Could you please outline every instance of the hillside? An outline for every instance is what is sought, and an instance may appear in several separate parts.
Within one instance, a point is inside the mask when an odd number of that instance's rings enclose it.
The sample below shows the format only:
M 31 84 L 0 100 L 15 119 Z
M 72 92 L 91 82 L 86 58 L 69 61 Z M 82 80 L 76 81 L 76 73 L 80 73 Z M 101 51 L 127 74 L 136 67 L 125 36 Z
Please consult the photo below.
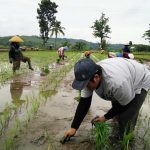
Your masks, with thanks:
M 22 47 L 23 46 L 35 47 L 42 48 L 42 39 L 38 36 L 21 36 L 21 37 L 24 41 L 24 43 L 22 43 Z M 79 41 L 81 41 L 85 43 L 86 43 L 87 50 L 88 49 L 98 49 L 98 44 L 96 43 L 90 42 L 80 39 L 74 39 L 62 38 L 58 38 L 57 41 L 57 47 L 61 46 L 63 42 L 67 41 L 69 43 L 72 45 Z M 9 45 L 9 39 L 13 36 L 6 36 L 4 37 L 0 37 L 0 46 L 1 46 L 0 48 L 4 46 L 4 47 L 8 47 Z M 121 44 L 109 44 L 108 47 L 108 49 L 112 49 L 115 50 L 120 49 L 124 46 Z M 46 48 L 50 48 L 48 47 L 55 44 L 55 40 L 54 38 L 50 38 L 47 43 L 46 46 Z

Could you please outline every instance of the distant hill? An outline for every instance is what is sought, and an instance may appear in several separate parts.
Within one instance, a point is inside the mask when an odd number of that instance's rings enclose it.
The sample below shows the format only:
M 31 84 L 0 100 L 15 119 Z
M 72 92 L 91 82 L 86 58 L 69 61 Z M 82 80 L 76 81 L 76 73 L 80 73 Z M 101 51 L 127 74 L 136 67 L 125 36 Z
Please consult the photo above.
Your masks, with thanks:
M 37 36 L 21 36 L 21 38 L 25 41 L 21 44 L 24 46 L 35 47 L 41 48 L 42 46 L 42 41 L 41 37 Z M 98 49 L 98 43 L 89 42 L 81 39 L 74 39 L 62 38 L 58 38 L 57 41 L 57 45 L 58 47 L 62 45 L 63 42 L 67 41 L 71 44 L 73 45 L 74 44 L 79 41 L 81 41 L 85 43 L 86 43 L 87 50 L 88 49 Z M 4 46 L 5 47 L 9 47 L 9 39 L 13 36 L 7 36 L 3 37 L 0 37 L 0 47 Z M 124 46 L 121 44 L 109 44 L 108 47 L 109 50 L 117 50 L 122 48 Z M 46 46 L 48 49 L 50 45 L 51 46 L 52 44 L 52 47 L 55 43 L 55 39 L 54 38 L 50 38 L 46 44 Z

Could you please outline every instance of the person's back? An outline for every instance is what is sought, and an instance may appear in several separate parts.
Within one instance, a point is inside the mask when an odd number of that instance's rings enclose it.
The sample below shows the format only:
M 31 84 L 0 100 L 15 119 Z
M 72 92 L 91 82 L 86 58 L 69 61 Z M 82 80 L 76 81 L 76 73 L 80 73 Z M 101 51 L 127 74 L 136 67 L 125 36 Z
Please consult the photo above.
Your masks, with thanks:
M 146 90 L 148 90 L 150 86 L 150 71 L 143 65 L 134 60 L 127 59 L 118 57 L 114 58 L 108 59 L 106 59 L 96 63 L 102 67 L 102 76 L 103 80 L 101 84 L 102 86 L 95 90 L 96 93 L 101 97 L 105 99 L 110 100 L 114 98 L 118 100 L 120 104 L 125 105 L 130 102 L 135 95 L 140 93 L 142 88 L 143 88 Z M 81 94 L 84 98 L 85 97 L 87 92 L 91 93 L 89 95 L 93 92 L 86 89 L 82 91 Z M 103 90 L 103 91 L 101 90 L 102 88 Z M 113 91 L 113 96 L 112 94 Z
M 130 52 L 130 50 L 128 45 L 124 45 L 123 52 L 131 53 Z
M 125 44 L 124 45 L 124 46 L 122 50 L 123 50 L 123 57 L 125 58 L 129 58 L 128 53 L 129 55 L 130 51 L 129 44 L 127 43 Z
M 20 49 L 19 48 L 19 43 L 13 42 L 12 42 L 10 46 L 9 57 L 10 58 L 14 59 L 15 60 L 19 60 L 20 58 L 21 56 L 22 58 L 22 53 Z
M 129 90 L 127 91 L 134 95 L 140 93 L 141 89 L 143 88 L 147 90 L 150 86 L 150 71 L 143 65 L 134 60 L 122 58 L 112 58 L 110 59 L 106 59 L 96 64 L 100 65 L 103 69 L 103 74 L 105 77 L 105 79 L 108 84 L 110 83 L 110 88 L 114 86 L 114 87 L 121 84 L 127 85 L 131 88 L 125 87 L 128 88 L 123 90 Z M 114 85 L 111 83 L 115 83 Z M 122 87 L 117 87 L 120 88 Z
M 58 52 L 59 59 L 65 60 L 64 59 L 64 47 L 60 47 L 57 52 Z

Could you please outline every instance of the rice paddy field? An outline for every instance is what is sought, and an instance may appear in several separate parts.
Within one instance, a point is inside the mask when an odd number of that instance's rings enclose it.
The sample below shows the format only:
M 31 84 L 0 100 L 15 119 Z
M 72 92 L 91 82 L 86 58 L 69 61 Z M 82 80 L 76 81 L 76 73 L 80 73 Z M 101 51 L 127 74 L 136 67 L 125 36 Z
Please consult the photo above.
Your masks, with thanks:
M 92 126 L 91 125 L 90 121 L 96 114 L 103 115 L 111 106 L 110 102 L 101 100 L 95 93 L 93 97 L 92 105 L 88 113 L 76 135 L 68 142 L 62 145 L 60 141 L 65 131 L 69 128 L 75 112 L 78 102 L 75 98 L 79 95 L 78 91 L 72 89 L 71 84 L 73 80 L 73 66 L 80 58 L 84 57 L 82 52 L 66 51 L 65 55 L 68 57 L 63 61 L 57 63 L 58 57 L 56 51 L 46 51 L 43 50 L 39 51 L 25 51 L 23 55 L 30 57 L 34 71 L 29 70 L 26 63 L 21 63 L 20 69 L 14 74 L 12 71 L 12 64 L 9 63 L 8 58 L 8 52 L 0 52 L 0 150 L 74 150 L 111 150 L 128 150 L 132 149 L 139 150 L 150 150 L 150 95 L 148 94 L 143 106 L 142 106 L 135 132 L 124 136 L 122 141 L 117 141 L 113 140 L 113 136 L 112 131 L 117 129 L 116 123 L 112 121 L 105 123 Z M 135 53 L 135 58 L 142 63 L 150 67 L 150 53 Z M 107 58 L 107 56 L 98 52 L 93 52 L 91 57 L 95 62 Z M 132 140 L 132 142 L 128 141 Z

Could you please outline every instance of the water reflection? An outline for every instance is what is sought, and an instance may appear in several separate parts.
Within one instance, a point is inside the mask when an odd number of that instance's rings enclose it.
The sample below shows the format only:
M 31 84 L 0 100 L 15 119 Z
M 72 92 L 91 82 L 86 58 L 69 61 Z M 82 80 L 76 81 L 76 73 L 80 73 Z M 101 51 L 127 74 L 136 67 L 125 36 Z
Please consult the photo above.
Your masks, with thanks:
M 18 79 L 16 80 L 15 78 L 10 84 L 10 92 L 12 100 L 12 102 L 15 106 L 19 107 L 21 105 L 26 101 L 22 99 L 23 89 L 25 86 L 30 86 L 31 85 L 31 81 L 25 82 L 22 81 Z

